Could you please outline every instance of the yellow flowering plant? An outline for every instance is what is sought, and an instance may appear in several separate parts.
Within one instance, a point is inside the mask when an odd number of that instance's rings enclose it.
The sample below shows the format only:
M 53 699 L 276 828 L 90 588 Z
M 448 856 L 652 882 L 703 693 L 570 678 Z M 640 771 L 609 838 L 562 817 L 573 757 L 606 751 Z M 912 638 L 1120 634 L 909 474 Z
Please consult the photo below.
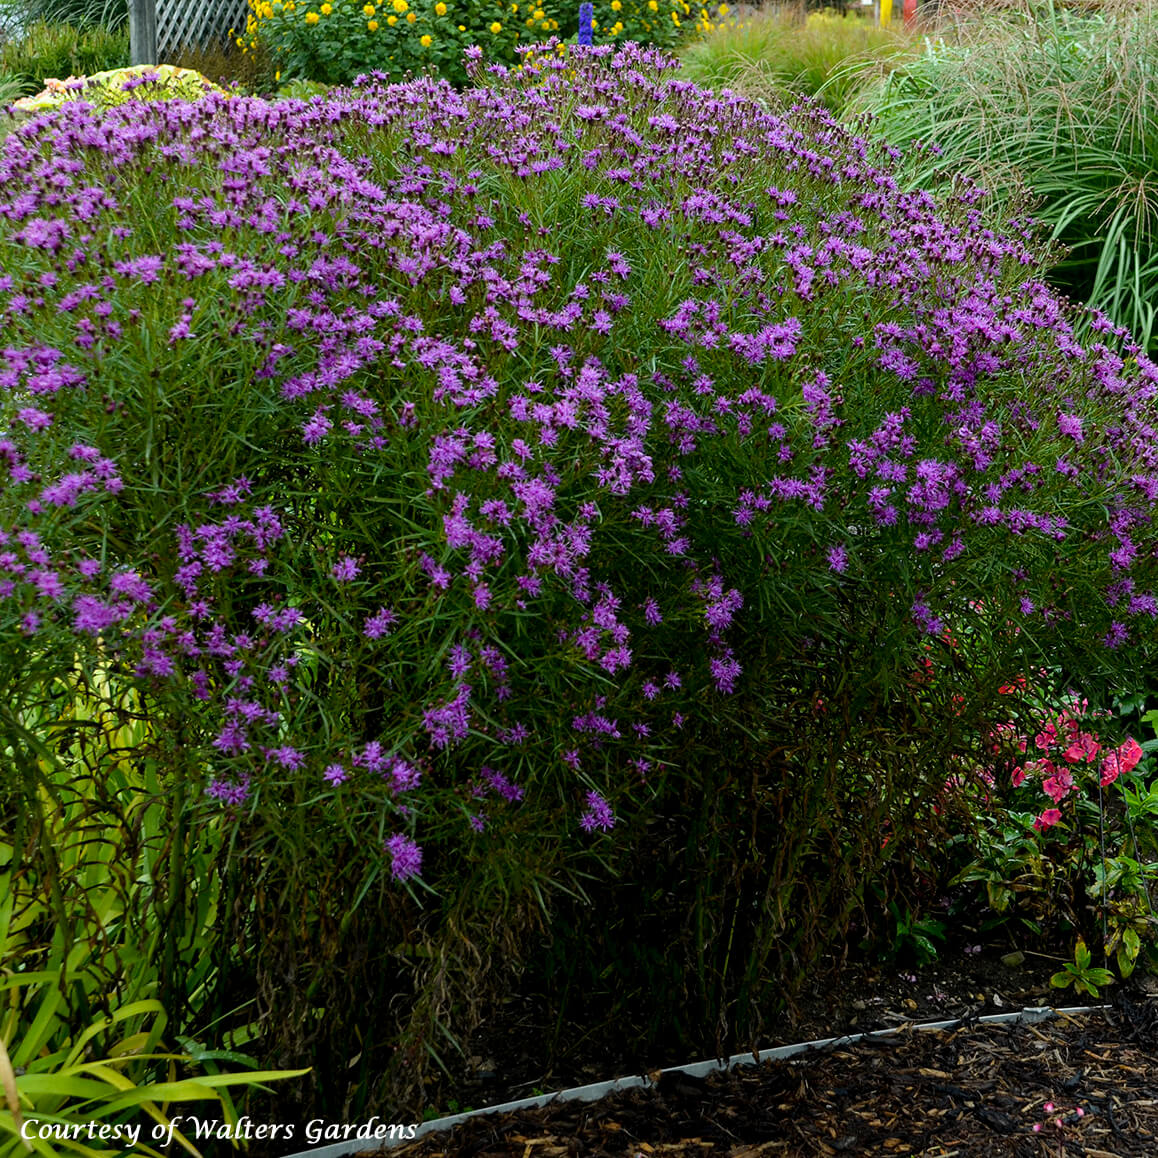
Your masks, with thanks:
M 465 84 L 464 51 L 472 45 L 482 49 L 486 61 L 510 65 L 518 61 L 520 43 L 540 42 L 559 32 L 559 23 L 545 7 L 500 0 L 362 0 L 333 0 L 314 6 L 292 0 L 251 0 L 244 47 L 253 48 L 260 42 L 274 60 L 283 80 L 308 80 L 332 85 L 351 83 L 357 75 L 380 71 L 399 81 L 408 73 L 434 72 L 457 84 Z

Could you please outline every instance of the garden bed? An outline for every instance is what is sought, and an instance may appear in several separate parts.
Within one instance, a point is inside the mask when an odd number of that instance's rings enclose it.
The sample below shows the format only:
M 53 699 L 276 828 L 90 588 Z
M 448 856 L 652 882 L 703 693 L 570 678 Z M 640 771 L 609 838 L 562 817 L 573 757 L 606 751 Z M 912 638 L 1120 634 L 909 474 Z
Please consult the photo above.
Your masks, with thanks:
M 610 1033 L 580 1040 L 558 1060 L 541 1055 L 551 1029 L 550 1011 L 524 1002 L 509 1005 L 472 1040 L 474 1074 L 462 1074 L 442 1103 L 453 1114 L 474 1113 L 456 1125 L 422 1127 L 429 1132 L 388 1152 L 401 1158 L 459 1155 L 644 1154 L 926 1154 L 932 1157 L 1044 1153 L 1059 1140 L 1056 1118 L 1062 1115 L 1070 1154 L 1148 1154 L 1158 1122 L 1148 1102 L 1158 1072 L 1146 1055 L 1153 1045 L 1158 982 L 1147 976 L 1132 981 L 1100 1012 L 1077 1016 L 1074 1007 L 1099 1004 L 1087 996 L 1063 994 L 1047 983 L 1057 962 L 1044 954 L 1028 954 L 1011 966 L 997 946 L 940 959 L 920 972 L 849 961 L 818 977 L 794 1012 L 768 1028 L 759 1050 L 774 1059 L 752 1067 L 749 1056 L 730 1074 L 706 1072 L 720 1063 L 673 1067 L 673 1059 L 615 1056 Z M 306 1152 L 323 1158 L 360 1152 L 349 1144 Z M 802 1050 L 801 1043 L 833 1042 L 836 1046 Z M 512 1110 L 482 1111 L 522 1101 Z
M 1081 1154 L 1097 1158 L 1153 1155 L 1158 1138 L 1158 1067 L 1153 1063 L 1158 1007 L 1152 999 L 1123 1000 L 1104 1010 L 1003 1023 L 968 1019 L 942 1029 L 917 1030 L 911 1024 L 891 1033 L 702 1077 L 665 1072 L 649 1086 L 619 1091 L 596 1102 L 564 1101 L 504 1114 L 472 1117 L 446 1133 L 435 1133 L 390 1150 L 398 1158 L 425 1158 L 575 1155 L 725 1154 L 737 1158 L 757 1155 L 920 1154 L 935 1158 L 980 1158 L 992 1155 Z

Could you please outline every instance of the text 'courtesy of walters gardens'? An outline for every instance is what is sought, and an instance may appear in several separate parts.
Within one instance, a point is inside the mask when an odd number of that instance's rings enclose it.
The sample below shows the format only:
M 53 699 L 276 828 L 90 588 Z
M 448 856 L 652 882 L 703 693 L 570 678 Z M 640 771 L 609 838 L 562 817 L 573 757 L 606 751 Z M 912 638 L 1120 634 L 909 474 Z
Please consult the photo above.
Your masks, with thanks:
M 21 1125 L 21 1136 L 26 1141 L 100 1141 L 126 1143 L 134 1147 L 145 1141 L 168 1147 L 179 1134 L 194 1140 L 252 1141 L 257 1140 L 304 1141 L 310 1144 L 348 1140 L 384 1141 L 414 1139 L 417 1129 L 415 1124 L 386 1123 L 376 1116 L 364 1123 L 335 1123 L 320 1119 L 312 1119 L 299 1131 L 295 1125 L 284 1123 L 258 1123 L 245 1116 L 234 1124 L 178 1114 L 167 1123 L 157 1123 L 148 1128 L 144 1124 L 64 1123 L 26 1119 Z

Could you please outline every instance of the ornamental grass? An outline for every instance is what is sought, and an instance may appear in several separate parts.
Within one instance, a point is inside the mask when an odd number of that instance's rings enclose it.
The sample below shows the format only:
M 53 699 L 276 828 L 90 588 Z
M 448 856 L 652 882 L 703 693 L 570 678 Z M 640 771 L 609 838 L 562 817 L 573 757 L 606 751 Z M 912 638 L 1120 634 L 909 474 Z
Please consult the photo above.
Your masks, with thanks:
M 926 39 L 924 51 L 857 98 L 854 108 L 874 114 L 874 129 L 900 148 L 921 140 L 928 149 L 912 156 L 903 177 L 906 187 L 921 187 L 935 168 L 967 170 L 998 198 L 1015 199 L 1028 190 L 1036 200 L 1035 214 L 1068 253 L 1049 278 L 1060 291 L 1103 310 L 1153 352 L 1158 274 L 1158 200 L 1154 188 L 1152 158 L 1158 138 L 1154 77 L 1158 59 L 1158 30 L 1152 6 L 1124 1 L 1098 5 L 1095 11 L 1050 3 L 963 6 L 938 38 Z

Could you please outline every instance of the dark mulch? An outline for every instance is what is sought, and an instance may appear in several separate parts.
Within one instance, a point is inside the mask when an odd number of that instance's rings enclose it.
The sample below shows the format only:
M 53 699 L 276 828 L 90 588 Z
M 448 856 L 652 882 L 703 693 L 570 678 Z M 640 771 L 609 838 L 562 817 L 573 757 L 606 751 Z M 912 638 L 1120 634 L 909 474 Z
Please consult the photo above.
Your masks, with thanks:
M 564 1102 L 533 1110 L 474 1118 L 445 1133 L 437 1133 L 388 1151 L 395 1158 L 548 1158 L 553 1155 L 646 1156 L 866 1155 L 924 1156 L 931 1158 L 1029 1158 L 1036 1155 L 1096 1158 L 1154 1158 L 1158 1153 L 1158 1003 L 1152 997 L 1119 998 L 1111 1010 L 1023 1025 L 984 1025 L 972 1020 L 946 1031 L 903 1030 L 890 1037 L 695 1079 L 668 1074 L 651 1087 L 624 1091 L 593 1103 Z

